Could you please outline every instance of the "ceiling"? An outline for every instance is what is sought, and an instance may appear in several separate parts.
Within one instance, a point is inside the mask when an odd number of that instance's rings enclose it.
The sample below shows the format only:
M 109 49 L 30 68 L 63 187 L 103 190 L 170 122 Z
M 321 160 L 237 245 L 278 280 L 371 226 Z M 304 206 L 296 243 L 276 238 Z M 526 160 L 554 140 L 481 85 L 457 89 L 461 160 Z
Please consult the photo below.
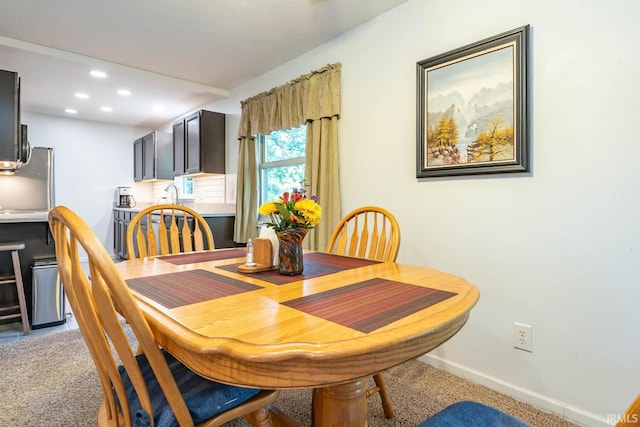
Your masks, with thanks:
M 403 0 L 81 0 L 0 0 L 0 69 L 18 72 L 21 79 L 22 111 L 151 128 L 167 123 L 206 104 L 228 97 L 230 91 L 248 81 L 407 1 Z M 92 78 L 88 72 L 93 69 L 103 70 L 108 76 L 102 79 Z M 131 96 L 119 96 L 116 91 L 122 88 L 130 90 Z M 88 99 L 75 98 L 78 92 L 88 95 Z M 68 107 L 77 110 L 77 114 L 64 113 Z M 112 107 L 112 112 L 100 111 L 103 106 Z

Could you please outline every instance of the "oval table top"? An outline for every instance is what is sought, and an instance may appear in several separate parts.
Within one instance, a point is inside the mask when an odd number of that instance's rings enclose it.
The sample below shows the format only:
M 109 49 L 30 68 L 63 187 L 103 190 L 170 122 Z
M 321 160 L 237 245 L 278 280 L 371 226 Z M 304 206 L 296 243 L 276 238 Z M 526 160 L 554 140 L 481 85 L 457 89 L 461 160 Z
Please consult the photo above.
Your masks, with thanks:
M 446 341 L 463 326 L 479 297 L 478 288 L 457 276 L 429 268 L 386 262 L 376 262 L 315 252 L 305 252 L 305 271 L 302 276 L 281 276 L 275 271 L 251 274 L 238 273 L 237 268 L 244 260 L 244 249 L 235 248 L 214 251 L 125 261 L 116 265 L 136 296 L 161 345 L 193 370 L 213 380 L 237 385 L 279 389 L 321 387 L 350 382 L 376 373 L 424 354 Z

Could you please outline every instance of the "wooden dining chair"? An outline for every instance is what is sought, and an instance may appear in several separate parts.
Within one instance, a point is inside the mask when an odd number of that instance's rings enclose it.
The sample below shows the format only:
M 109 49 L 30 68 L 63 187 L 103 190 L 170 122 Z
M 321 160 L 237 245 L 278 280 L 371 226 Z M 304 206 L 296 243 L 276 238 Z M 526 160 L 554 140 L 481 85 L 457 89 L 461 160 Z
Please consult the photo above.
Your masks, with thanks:
M 354 210 L 343 217 L 332 233 L 325 251 L 330 253 L 379 261 L 395 261 L 399 250 L 400 240 L 400 232 L 397 220 L 390 212 L 382 208 L 373 206 L 366 206 Z
M 342 255 L 380 261 L 395 261 L 399 250 L 400 240 L 400 230 L 396 218 L 388 211 L 382 208 L 374 206 L 366 206 L 354 210 L 345 216 L 336 227 L 331 236 L 325 252 Z M 390 419 L 394 417 L 394 410 L 385 385 L 383 376 L 379 373 L 372 376 L 376 385 L 368 389 L 366 394 L 367 398 L 379 393 L 381 399 L 385 417 Z
M 181 205 L 167 204 L 160 204 L 147 207 L 138 212 L 132 219 L 127 228 L 126 239 L 126 247 L 129 258 L 134 259 L 150 256 L 175 254 L 180 253 L 215 249 L 214 239 L 210 228 L 205 219 L 193 209 Z
M 218 426 L 243 416 L 255 426 L 271 426 L 270 406 L 278 396 L 278 392 L 230 386 L 205 379 L 196 374 L 159 347 L 150 327 L 110 256 L 91 229 L 76 213 L 64 206 L 58 206 L 49 212 L 49 223 L 54 239 L 59 272 L 68 299 L 95 364 L 101 381 L 104 400 L 98 412 L 98 426 L 198 426 Z M 137 340 L 137 351 L 132 347 L 122 322 L 123 316 Z M 83 269 L 84 252 L 89 264 Z

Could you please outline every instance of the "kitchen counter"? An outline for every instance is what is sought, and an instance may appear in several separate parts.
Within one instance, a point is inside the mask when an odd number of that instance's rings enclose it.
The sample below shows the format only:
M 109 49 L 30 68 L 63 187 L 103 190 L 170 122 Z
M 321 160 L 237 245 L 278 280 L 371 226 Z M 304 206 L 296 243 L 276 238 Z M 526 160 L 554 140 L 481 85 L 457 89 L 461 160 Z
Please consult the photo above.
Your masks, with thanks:
M 48 211 L 24 211 L 4 210 L 0 210 L 0 223 L 14 223 L 37 222 L 48 222 Z
M 188 207 L 196 211 L 204 218 L 211 217 L 220 217 L 235 216 L 235 204 L 223 204 L 201 203 L 181 203 L 183 206 Z M 150 203 L 141 203 L 139 202 L 133 207 L 128 208 L 114 207 L 115 210 L 126 212 L 136 213 L 145 208 L 154 205 Z

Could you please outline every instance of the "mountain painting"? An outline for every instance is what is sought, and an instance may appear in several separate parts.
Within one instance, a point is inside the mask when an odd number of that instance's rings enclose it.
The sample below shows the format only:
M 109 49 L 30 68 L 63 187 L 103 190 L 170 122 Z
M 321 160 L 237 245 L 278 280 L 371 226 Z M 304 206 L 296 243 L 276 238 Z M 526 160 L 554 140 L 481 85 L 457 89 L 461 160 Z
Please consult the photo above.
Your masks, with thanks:
M 514 47 L 509 45 L 496 50 L 485 52 L 473 57 L 451 63 L 447 63 L 425 70 L 427 95 L 426 104 L 426 156 L 427 166 L 448 166 L 463 164 L 509 161 L 514 160 Z
M 490 173 L 529 172 L 529 117 L 527 105 L 529 87 L 528 80 L 528 49 L 529 25 L 417 62 L 417 149 L 416 154 L 417 178 Z

